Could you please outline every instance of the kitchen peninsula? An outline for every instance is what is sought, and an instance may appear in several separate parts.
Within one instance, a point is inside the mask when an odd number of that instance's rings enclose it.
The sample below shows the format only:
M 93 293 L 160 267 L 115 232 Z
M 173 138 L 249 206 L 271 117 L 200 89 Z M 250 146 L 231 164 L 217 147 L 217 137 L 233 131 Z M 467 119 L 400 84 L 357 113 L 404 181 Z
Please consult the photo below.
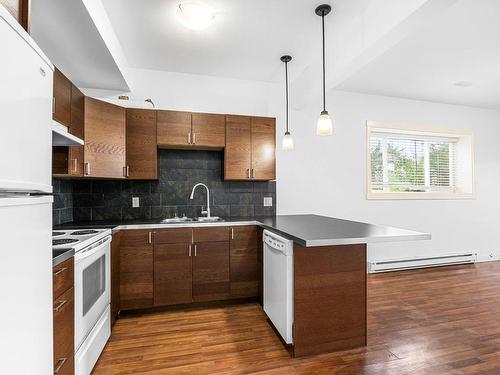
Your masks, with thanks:
M 251 218 L 230 218 L 225 221 L 212 223 L 187 222 L 166 224 L 159 221 L 83 222 L 71 222 L 57 227 L 58 229 L 107 227 L 113 229 L 113 244 L 120 256 L 120 285 L 121 305 L 117 310 L 142 309 L 160 306 L 183 305 L 190 302 L 231 299 L 246 296 L 240 293 L 231 294 L 234 274 L 232 267 L 233 255 L 241 262 L 248 262 L 239 248 L 232 252 L 232 244 L 239 236 L 244 241 L 249 241 L 250 233 L 257 233 L 256 245 L 259 249 L 259 267 L 262 268 L 262 231 L 265 229 L 293 240 L 293 356 L 304 356 L 366 345 L 367 336 L 366 305 L 366 248 L 368 243 L 380 242 L 426 240 L 431 238 L 430 234 L 316 215 L 279 215 L 273 217 Z M 198 250 L 198 255 L 227 266 L 227 270 L 214 270 L 210 281 L 196 287 L 196 278 L 191 277 L 191 268 L 195 267 L 192 255 L 193 247 Z M 167 266 L 167 257 L 174 258 L 175 266 Z M 248 287 L 248 281 L 240 281 L 233 284 Z M 180 285 L 182 277 L 188 281 L 188 287 Z M 184 266 L 190 269 L 183 275 L 179 273 Z M 162 265 L 170 268 L 166 273 L 161 269 Z M 199 298 L 192 297 L 198 288 Z M 219 281 L 213 279 L 225 273 Z M 169 280 L 176 282 L 167 286 Z

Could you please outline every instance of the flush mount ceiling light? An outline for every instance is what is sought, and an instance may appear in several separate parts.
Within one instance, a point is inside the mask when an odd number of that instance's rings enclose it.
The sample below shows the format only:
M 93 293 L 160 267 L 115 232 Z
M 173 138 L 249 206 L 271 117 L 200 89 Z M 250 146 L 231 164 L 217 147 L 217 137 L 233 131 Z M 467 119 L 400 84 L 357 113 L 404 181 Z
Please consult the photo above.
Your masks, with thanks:
M 215 17 L 213 10 L 209 6 L 202 2 L 196 1 L 186 1 L 184 2 L 180 2 L 177 7 L 177 15 L 182 24 L 186 27 L 192 30 L 203 30 L 209 27 L 212 23 Z
M 331 11 L 331 6 L 327 4 L 324 4 L 319 6 L 315 9 L 315 13 L 322 18 L 322 56 L 323 78 L 323 109 L 318 120 L 316 132 L 318 136 L 329 136 L 333 134 L 333 125 L 332 120 L 326 108 L 326 82 L 325 46 L 325 23 L 324 19 Z
M 285 90 L 286 112 L 286 131 L 283 138 L 282 143 L 282 149 L 286 151 L 292 151 L 294 148 L 294 142 L 292 137 L 289 131 L 289 105 L 288 82 L 288 71 L 287 64 L 292 60 L 292 56 L 286 55 L 279 59 L 284 63 L 285 67 Z

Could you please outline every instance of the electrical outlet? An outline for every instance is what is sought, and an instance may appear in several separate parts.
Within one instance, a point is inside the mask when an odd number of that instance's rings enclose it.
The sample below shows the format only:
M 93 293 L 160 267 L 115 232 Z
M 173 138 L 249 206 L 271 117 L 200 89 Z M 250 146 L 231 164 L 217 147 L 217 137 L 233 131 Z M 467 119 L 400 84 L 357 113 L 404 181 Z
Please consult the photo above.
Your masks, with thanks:
M 139 197 L 132 197 L 132 206 L 133 208 L 137 208 L 141 206 L 140 205 Z
M 273 205 L 273 201 L 272 197 L 264 197 L 263 202 L 264 207 L 272 207 Z

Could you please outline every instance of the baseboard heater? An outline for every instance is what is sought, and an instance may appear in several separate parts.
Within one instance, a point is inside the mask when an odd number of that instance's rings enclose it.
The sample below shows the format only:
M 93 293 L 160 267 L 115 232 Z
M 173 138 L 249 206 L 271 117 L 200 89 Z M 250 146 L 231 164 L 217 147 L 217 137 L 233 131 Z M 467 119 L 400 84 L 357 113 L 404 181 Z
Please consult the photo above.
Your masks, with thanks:
M 461 253 L 459 254 L 453 254 L 431 257 L 418 257 L 388 260 L 373 261 L 368 263 L 368 272 L 371 273 L 395 271 L 408 270 L 413 269 L 433 267 L 475 263 L 477 259 L 477 253 Z

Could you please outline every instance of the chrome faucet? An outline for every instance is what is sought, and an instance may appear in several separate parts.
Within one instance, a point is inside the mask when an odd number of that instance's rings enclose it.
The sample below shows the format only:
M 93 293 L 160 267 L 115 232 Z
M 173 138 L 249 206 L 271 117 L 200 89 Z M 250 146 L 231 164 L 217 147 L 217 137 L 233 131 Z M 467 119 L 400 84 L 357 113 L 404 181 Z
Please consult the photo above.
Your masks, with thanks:
M 201 183 L 197 183 L 193 188 L 190 197 L 190 199 L 193 200 L 195 191 L 198 186 L 202 186 L 205 187 L 207 194 L 207 207 L 206 211 L 202 211 L 201 213 L 207 215 L 207 219 L 211 217 L 210 210 L 210 194 L 209 189 L 206 184 Z

